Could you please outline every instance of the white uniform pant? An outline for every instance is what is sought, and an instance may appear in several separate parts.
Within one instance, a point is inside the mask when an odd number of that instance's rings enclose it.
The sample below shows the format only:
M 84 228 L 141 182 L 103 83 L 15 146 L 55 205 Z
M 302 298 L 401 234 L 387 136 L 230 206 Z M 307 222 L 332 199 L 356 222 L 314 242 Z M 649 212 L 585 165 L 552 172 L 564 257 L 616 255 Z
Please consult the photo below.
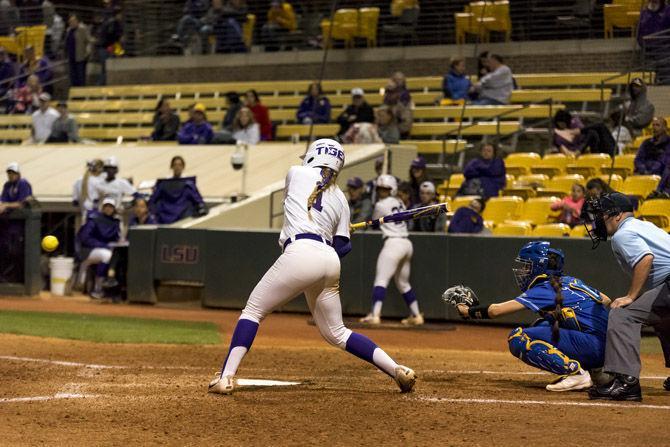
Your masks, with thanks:
M 409 281 L 411 269 L 411 260 L 413 253 L 413 245 L 409 239 L 402 237 L 387 237 L 377 260 L 375 281 L 373 286 L 387 288 L 392 277 L 394 278 L 397 289 L 402 295 L 412 289 Z
M 109 264 L 112 256 L 112 250 L 105 248 L 94 248 L 89 254 L 89 256 L 84 260 L 80 266 L 79 271 L 79 282 L 82 283 L 85 281 L 86 271 L 91 265 L 95 265 L 101 263 Z
M 341 304 L 339 294 L 340 260 L 334 249 L 324 243 L 305 239 L 300 239 L 289 244 L 284 252 L 267 272 L 253 290 L 243 311 L 241 317 L 260 323 L 262 319 L 274 310 L 290 301 L 301 293 L 305 294 L 310 311 L 321 334 L 329 343 L 344 349 L 351 332 L 343 325 Z

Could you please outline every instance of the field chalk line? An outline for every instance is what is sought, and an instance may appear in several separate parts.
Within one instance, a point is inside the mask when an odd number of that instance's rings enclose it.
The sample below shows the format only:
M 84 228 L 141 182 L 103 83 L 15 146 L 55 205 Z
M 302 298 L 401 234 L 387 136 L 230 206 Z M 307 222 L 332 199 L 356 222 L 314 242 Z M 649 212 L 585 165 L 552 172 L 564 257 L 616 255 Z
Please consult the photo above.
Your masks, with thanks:
M 0 403 L 17 403 L 24 402 L 45 401 L 67 399 L 74 399 L 93 398 L 98 396 L 96 395 L 90 395 L 74 393 L 57 393 L 52 396 L 39 396 L 29 397 L 7 398 L 0 398 Z
M 666 410 L 670 410 L 670 406 L 632 403 L 631 404 L 615 403 L 593 402 L 557 401 L 529 400 L 495 399 L 459 398 L 423 397 L 418 397 L 413 400 L 435 403 L 489 404 L 535 405 L 540 405 L 591 407 L 605 407 L 616 408 L 639 409 Z
M 419 370 L 423 373 L 439 373 L 459 375 L 474 375 L 478 374 L 485 375 L 504 375 L 531 376 L 549 376 L 554 374 L 541 371 L 504 371 L 482 370 L 448 370 L 433 369 L 429 370 Z M 669 376 L 653 376 L 641 376 L 640 379 L 647 380 L 664 380 Z

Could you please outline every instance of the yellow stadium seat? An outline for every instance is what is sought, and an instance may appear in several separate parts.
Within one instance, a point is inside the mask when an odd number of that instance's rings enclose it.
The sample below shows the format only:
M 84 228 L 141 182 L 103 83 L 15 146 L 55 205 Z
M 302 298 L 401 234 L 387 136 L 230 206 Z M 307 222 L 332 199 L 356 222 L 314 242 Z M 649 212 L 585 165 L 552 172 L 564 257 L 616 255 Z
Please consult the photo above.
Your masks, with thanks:
M 639 12 L 641 8 L 632 6 L 625 4 L 606 4 L 603 9 L 604 21 L 604 38 L 612 38 L 614 34 L 614 28 L 627 28 L 631 30 L 631 37 L 634 37 L 638 21 L 639 21 Z
M 666 199 L 651 199 L 643 202 L 639 210 L 639 217 L 644 220 L 649 221 L 668 232 L 670 232 L 670 200 Z
M 531 166 L 539 162 L 541 159 L 540 154 L 531 152 L 529 153 L 513 153 L 507 156 L 508 157 L 504 159 L 506 172 L 516 176 L 530 174 Z
M 489 199 L 483 213 L 483 218 L 486 220 L 491 220 L 497 224 L 509 220 L 517 219 L 519 216 L 524 202 L 521 197 L 509 196 L 505 196 L 501 197 L 493 197 Z
M 568 163 L 572 162 L 573 159 L 562 154 L 547 154 L 539 161 L 531 166 L 531 172 L 535 174 L 544 174 L 550 177 L 565 174 Z
M 530 186 L 517 186 L 513 184 L 509 183 L 507 184 L 511 186 L 505 188 L 502 192 L 502 196 L 516 196 L 520 197 L 525 200 L 532 197 L 535 197 L 536 193 L 535 189 Z
M 608 174 L 611 172 L 619 175 L 624 178 L 633 173 L 634 169 L 634 161 L 636 154 L 632 153 L 633 154 L 625 154 L 616 156 L 614 160 L 614 166 L 610 167 L 606 166 L 601 168 L 601 172 L 604 174 Z
M 650 193 L 656 189 L 660 180 L 660 176 L 654 175 L 634 175 L 626 178 L 621 189 L 622 193 L 643 198 L 647 197 Z
M 526 175 L 522 175 L 516 178 L 516 186 L 538 186 L 543 187 L 548 180 L 549 180 L 549 176 L 545 174 L 530 174 Z
M 489 15 L 495 20 L 485 20 L 483 23 L 487 31 L 501 32 L 505 34 L 505 40 L 510 41 L 511 39 L 512 25 L 510 17 L 509 1 L 505 0 L 501 1 L 496 1 L 486 9 L 488 10 L 487 15 Z
M 461 185 L 465 179 L 464 175 L 461 173 L 455 173 L 450 176 L 449 181 L 449 187 L 452 188 L 460 188 Z
M 624 181 L 623 177 L 617 174 L 612 174 L 611 179 L 609 175 L 604 174 L 599 176 L 593 177 L 591 178 L 599 178 L 606 183 L 608 183 L 611 188 L 618 191 L 622 188 Z
M 353 47 L 354 39 L 356 33 L 358 29 L 358 20 L 359 10 L 355 9 L 338 9 L 334 15 L 332 25 L 328 19 L 321 22 L 322 34 L 324 45 L 332 46 L 332 40 L 343 40 L 346 48 Z
M 532 233 L 532 236 L 537 237 L 565 237 L 570 236 L 571 230 L 570 226 L 562 223 L 558 223 L 556 224 L 543 224 L 536 226 Z
M 494 226 L 492 232 L 494 236 L 531 236 L 532 228 L 530 224 L 523 222 L 506 221 L 498 224 Z
M 557 197 L 535 197 L 527 200 L 524 205 L 519 220 L 527 222 L 533 225 L 537 225 L 551 223 L 560 213 L 560 211 L 552 211 L 550 206 L 561 198 Z
M 36 57 L 39 58 L 44 54 L 44 50 L 45 38 L 47 29 L 47 25 L 36 25 L 38 26 L 22 27 L 15 27 L 16 39 L 16 44 L 21 51 L 27 46 L 32 46 L 35 50 Z M 19 58 L 19 60 L 22 60 L 22 53 Z
M 357 37 L 366 39 L 367 45 L 369 47 L 377 47 L 377 38 L 378 24 L 380 12 L 380 8 L 376 7 L 371 7 L 369 8 L 359 8 L 359 22 L 357 31 L 355 35 Z
M 577 183 L 584 184 L 584 176 L 577 174 L 568 174 L 566 175 L 556 176 L 552 178 L 546 182 L 546 189 L 560 192 L 564 194 L 569 194 L 571 190 L 573 184 Z
M 597 154 L 583 154 L 572 163 L 568 164 L 566 169 L 568 174 L 580 174 L 586 177 L 591 177 L 600 174 L 601 168 L 604 166 L 611 166 L 612 161 L 609 154 L 595 153 Z
M 468 206 L 473 199 L 479 198 L 479 196 L 471 195 L 466 195 L 464 196 L 458 196 L 452 199 L 450 211 L 454 212 L 460 208 Z
M 256 21 L 256 15 L 252 14 L 247 14 L 247 21 L 244 23 L 242 31 L 244 43 L 247 49 L 251 49 L 253 42 L 253 33 Z
M 574 227 L 570 230 L 570 237 L 583 238 L 588 237 L 585 226 L 583 224 L 579 224 Z

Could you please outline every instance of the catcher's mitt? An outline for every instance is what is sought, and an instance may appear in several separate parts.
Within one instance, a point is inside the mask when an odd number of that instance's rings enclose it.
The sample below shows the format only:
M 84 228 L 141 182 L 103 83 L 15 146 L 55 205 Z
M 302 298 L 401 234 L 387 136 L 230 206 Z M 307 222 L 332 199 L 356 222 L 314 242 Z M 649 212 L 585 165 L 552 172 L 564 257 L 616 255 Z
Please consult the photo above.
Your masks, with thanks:
M 448 289 L 442 294 L 442 298 L 445 302 L 450 304 L 455 307 L 459 304 L 463 304 L 469 307 L 471 307 L 479 305 L 479 301 L 476 295 L 473 290 L 466 286 L 462 285 L 456 285 Z

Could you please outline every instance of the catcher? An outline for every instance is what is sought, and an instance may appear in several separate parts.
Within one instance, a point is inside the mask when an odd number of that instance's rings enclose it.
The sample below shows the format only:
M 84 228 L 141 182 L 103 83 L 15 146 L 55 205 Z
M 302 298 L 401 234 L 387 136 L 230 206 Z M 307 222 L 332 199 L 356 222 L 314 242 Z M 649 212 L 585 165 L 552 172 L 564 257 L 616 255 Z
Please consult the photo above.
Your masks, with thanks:
M 552 248 L 546 240 L 526 243 L 520 250 L 513 270 L 517 284 L 523 293 L 513 300 L 481 306 L 475 294 L 470 288 L 463 286 L 452 287 L 444 292 L 443 300 L 455 306 L 463 319 L 485 319 L 494 318 L 520 311 L 525 308 L 539 314 L 541 318 L 530 327 L 513 329 L 508 338 L 509 348 L 512 354 L 531 366 L 559 375 L 558 379 L 546 386 L 546 390 L 559 392 L 587 389 L 594 384 L 588 371 L 603 367 L 608 314 L 609 297 L 573 277 L 563 275 L 564 254 L 561 250 Z

